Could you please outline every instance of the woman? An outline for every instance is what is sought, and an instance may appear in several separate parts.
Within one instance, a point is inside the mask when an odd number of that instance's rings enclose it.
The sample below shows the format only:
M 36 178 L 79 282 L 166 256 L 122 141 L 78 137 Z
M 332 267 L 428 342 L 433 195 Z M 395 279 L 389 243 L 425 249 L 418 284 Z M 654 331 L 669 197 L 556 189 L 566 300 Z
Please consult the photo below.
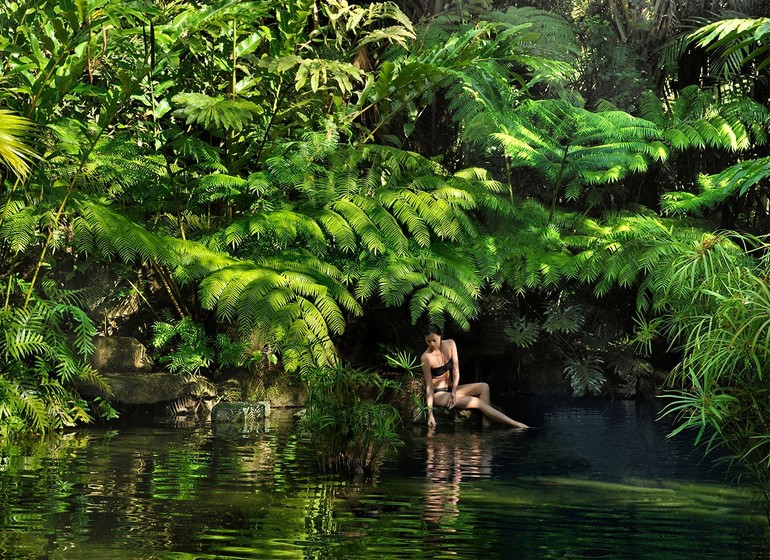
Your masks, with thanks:
M 421 357 L 425 386 L 425 394 L 428 411 L 428 427 L 435 427 L 436 423 L 433 413 L 433 405 L 450 408 L 467 409 L 479 409 L 483 414 L 484 427 L 490 419 L 509 426 L 522 429 L 530 427 L 508 417 L 490 405 L 490 391 L 487 383 L 473 383 L 460 385 L 459 359 L 455 342 L 450 339 L 444 339 L 439 327 L 430 324 L 424 332 L 427 348 Z

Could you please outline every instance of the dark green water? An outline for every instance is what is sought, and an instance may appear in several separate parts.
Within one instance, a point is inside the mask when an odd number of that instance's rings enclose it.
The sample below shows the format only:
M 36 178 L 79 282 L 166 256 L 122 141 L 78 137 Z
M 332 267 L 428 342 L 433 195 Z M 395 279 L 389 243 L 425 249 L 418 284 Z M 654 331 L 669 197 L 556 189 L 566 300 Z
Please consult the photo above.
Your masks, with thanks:
M 291 432 L 291 416 L 277 412 L 263 433 L 213 432 L 210 426 L 126 426 L 112 430 L 85 430 L 7 451 L 0 465 L 1 558 L 23 559 L 216 559 L 267 558 L 306 559 L 468 558 L 537 559 L 617 558 L 621 559 L 770 558 L 770 531 L 757 497 L 690 453 L 688 442 L 665 439 L 666 426 L 655 422 L 653 409 L 624 401 L 613 403 L 564 401 L 529 403 L 514 409 L 517 418 L 543 423 L 543 429 L 522 434 L 505 430 L 441 427 L 430 438 L 420 426 L 407 431 L 407 445 L 391 457 L 376 480 L 355 483 L 332 476 L 318 476 Z

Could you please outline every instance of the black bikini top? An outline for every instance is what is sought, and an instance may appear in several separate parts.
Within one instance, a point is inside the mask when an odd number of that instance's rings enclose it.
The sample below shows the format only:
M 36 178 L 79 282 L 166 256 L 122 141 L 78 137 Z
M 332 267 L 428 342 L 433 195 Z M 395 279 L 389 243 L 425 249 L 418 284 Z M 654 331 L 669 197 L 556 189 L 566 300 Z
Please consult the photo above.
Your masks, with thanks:
M 453 369 L 453 361 L 451 358 L 443 365 L 435 368 L 431 368 L 431 373 L 432 377 L 437 377 L 443 375 L 444 373 Z

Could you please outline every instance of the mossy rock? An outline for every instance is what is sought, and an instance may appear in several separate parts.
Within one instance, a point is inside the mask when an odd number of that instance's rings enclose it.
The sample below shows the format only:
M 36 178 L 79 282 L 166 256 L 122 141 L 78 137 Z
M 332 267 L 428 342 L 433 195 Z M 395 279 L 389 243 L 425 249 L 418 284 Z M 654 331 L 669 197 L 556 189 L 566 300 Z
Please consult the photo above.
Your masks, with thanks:
M 154 366 L 154 362 L 147 353 L 145 346 L 132 337 L 114 336 L 103 336 L 92 339 L 96 349 L 89 359 L 89 363 L 93 368 L 102 373 L 107 372 L 151 372 Z

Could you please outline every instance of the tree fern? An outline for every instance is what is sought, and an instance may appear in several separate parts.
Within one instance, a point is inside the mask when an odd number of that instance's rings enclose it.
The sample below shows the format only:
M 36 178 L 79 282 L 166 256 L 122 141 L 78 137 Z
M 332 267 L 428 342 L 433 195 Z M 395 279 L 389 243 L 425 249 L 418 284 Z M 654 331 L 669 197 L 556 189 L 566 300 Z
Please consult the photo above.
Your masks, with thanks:
M 360 314 L 360 307 L 339 281 L 339 272 L 306 254 L 298 254 L 291 258 L 287 255 L 266 262 L 243 262 L 220 269 L 207 276 L 201 283 L 201 302 L 204 307 L 216 309 L 220 319 L 237 320 L 239 330 L 245 334 L 257 331 L 263 339 L 271 341 L 283 349 L 285 367 L 292 369 L 306 366 L 319 360 L 323 363 L 335 363 L 336 357 L 331 337 L 343 333 L 345 326 L 344 313 Z M 269 268 L 270 264 L 282 266 L 277 269 Z
M 282 158 L 272 158 L 269 163 L 273 173 L 272 180 L 277 189 L 296 189 L 301 197 L 294 212 L 267 209 L 237 223 L 216 236 L 218 247 L 223 247 L 225 242 L 234 246 L 244 241 L 247 235 L 260 236 L 270 227 L 285 245 L 295 235 L 310 243 L 315 251 L 323 251 L 325 242 L 347 253 L 360 249 L 375 253 L 390 251 L 403 254 L 407 249 L 409 239 L 414 237 L 423 248 L 436 239 L 455 241 L 472 238 L 478 234 L 468 212 L 479 206 L 478 200 L 486 204 L 493 200 L 492 193 L 500 186 L 483 173 L 468 170 L 452 175 L 433 162 L 401 150 L 376 148 L 368 146 L 357 149 L 342 147 L 330 151 L 327 147 L 315 154 L 318 160 L 308 159 L 308 144 L 295 142 L 290 153 Z
M 732 151 L 745 150 L 755 144 L 766 140 L 766 132 L 763 124 L 768 120 L 768 109 L 748 97 L 732 92 L 717 92 L 712 89 L 705 89 L 692 85 L 678 91 L 673 100 L 669 100 L 665 105 L 651 92 L 647 94 L 642 105 L 643 109 L 642 116 L 654 122 L 661 127 L 663 139 L 674 149 L 681 150 L 692 148 L 702 149 L 708 147 Z
M 319 254 L 323 253 L 328 245 L 328 240 L 321 226 L 317 220 L 304 214 L 285 209 L 278 209 L 259 213 L 234 221 L 208 238 L 206 244 L 211 248 L 219 251 L 236 250 L 250 238 L 272 246 L 277 250 L 295 246 L 299 243 Z
M 567 200 L 577 199 L 592 185 L 615 183 L 629 174 L 645 171 L 652 160 L 658 160 L 667 158 L 667 150 L 659 140 L 659 132 L 655 124 L 620 111 L 593 112 L 577 107 L 565 101 L 543 100 L 527 102 L 499 124 L 500 130 L 491 134 L 503 147 L 512 167 L 524 167 L 536 170 L 543 178 L 543 186 L 550 192 L 552 213 L 562 196 Z
M 563 239 L 562 231 L 569 231 L 572 226 L 557 224 L 563 215 L 558 212 L 551 218 L 547 209 L 535 201 L 516 201 L 512 204 L 504 199 L 498 199 L 499 204 L 492 207 L 486 215 L 487 225 L 485 235 L 477 238 L 471 246 L 471 258 L 491 288 L 497 290 L 506 286 L 515 293 L 523 294 L 533 289 L 545 289 L 557 286 L 565 279 L 575 277 L 577 266 Z
M 453 119 L 464 127 L 495 112 L 504 112 L 518 102 L 516 88 L 528 88 L 544 83 L 559 90 L 574 73 L 573 67 L 578 51 L 575 29 L 565 20 L 553 13 L 530 7 L 510 7 L 504 11 L 482 11 L 479 16 L 480 20 L 501 23 L 521 31 L 515 44 L 515 53 L 508 57 L 523 75 L 526 70 L 526 79 L 511 79 L 511 75 L 498 66 L 499 58 L 482 60 L 476 65 L 464 71 L 448 89 L 449 106 Z M 450 26 L 444 26 L 433 23 L 429 28 L 434 36 L 424 40 L 441 43 L 442 39 L 455 32 L 456 24 L 449 19 Z M 462 133 L 466 139 L 473 137 L 473 132 L 464 129 Z
M 377 105 L 381 116 L 369 138 L 398 114 L 406 113 L 413 122 L 431 99 L 435 90 L 446 88 L 450 90 L 454 100 L 452 109 L 465 117 L 480 112 L 475 107 L 493 108 L 497 110 L 502 106 L 501 90 L 506 92 L 514 82 L 523 87 L 530 81 L 531 73 L 548 68 L 556 69 L 560 63 L 539 54 L 530 41 L 537 37 L 529 32 L 529 24 L 512 25 L 501 22 L 484 22 L 472 28 L 466 28 L 443 39 L 426 36 L 420 44 L 424 46 L 418 51 L 383 62 L 375 78 L 368 83 L 356 107 L 355 117 Z M 475 108 L 463 110 L 461 99 L 466 99 Z M 510 64 L 502 65 L 493 61 L 508 60 Z M 560 69 L 563 75 L 568 67 L 565 63 Z
M 742 91 L 747 95 L 754 95 L 753 89 L 757 79 L 764 79 L 770 60 L 768 56 L 768 18 L 744 19 L 735 18 L 708 23 L 680 38 L 668 54 L 669 59 L 675 60 L 689 48 L 699 48 L 708 56 L 708 66 L 704 69 L 713 78 L 726 85 L 720 88 L 721 92 Z M 755 161 L 742 161 L 718 174 L 700 179 L 701 192 L 696 195 L 688 193 L 669 193 L 664 202 L 666 211 L 699 213 L 708 208 L 712 208 L 726 200 L 739 197 L 758 185 L 767 175 L 767 163 L 763 158 Z M 723 125 L 716 131 L 705 129 L 704 136 L 724 141 L 735 135 L 739 149 L 751 148 L 766 141 L 767 108 L 758 108 L 743 100 L 738 103 L 732 102 L 724 117 L 728 126 Z M 736 121 L 756 134 L 751 144 L 745 141 L 745 135 L 739 135 L 740 127 L 736 125 Z M 737 96 L 728 94 L 728 100 L 733 101 Z

